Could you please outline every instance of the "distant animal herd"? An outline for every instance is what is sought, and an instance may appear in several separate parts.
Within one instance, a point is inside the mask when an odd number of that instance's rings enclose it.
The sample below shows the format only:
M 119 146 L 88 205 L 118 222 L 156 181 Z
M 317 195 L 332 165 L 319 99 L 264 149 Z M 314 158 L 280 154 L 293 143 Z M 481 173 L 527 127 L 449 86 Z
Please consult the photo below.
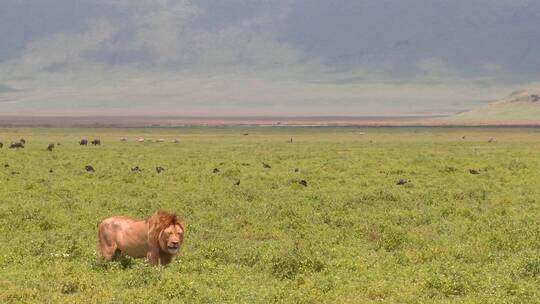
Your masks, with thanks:
M 98 137 L 90 141 L 85 138 L 81 138 L 78 142 L 80 146 L 87 146 L 89 142 L 94 146 L 101 146 L 102 141 Z M 24 149 L 27 142 L 23 137 L 19 141 L 13 142 L 9 145 L 9 149 Z M 136 141 L 139 142 L 165 142 L 165 140 L 160 138 L 155 140 L 142 138 L 137 138 Z M 46 149 L 50 152 L 54 152 L 55 147 L 62 145 L 59 143 L 49 143 Z M 83 168 L 88 172 L 96 172 L 95 168 L 91 165 L 87 165 Z M 158 174 L 159 174 L 165 171 L 165 168 L 161 166 L 156 166 L 155 169 Z M 142 169 L 137 166 L 130 169 L 133 172 L 142 172 Z M 122 142 L 126 142 L 129 140 L 123 136 L 120 140 Z M 177 139 L 172 139 L 171 142 L 174 143 L 178 143 L 181 142 Z M 2 149 L 4 145 L 0 140 L 0 149 Z M 7 168 L 10 166 L 6 163 L 3 167 Z M 13 171 L 12 175 L 18 174 L 18 172 Z M 51 168 L 48 173 L 52 173 L 54 172 Z
M 101 140 L 96 138 L 91 141 L 84 138 L 78 141 L 79 145 L 83 146 L 87 146 L 89 143 L 95 146 L 101 146 Z M 24 149 L 26 144 L 26 140 L 22 137 L 19 141 L 13 142 L 9 145 L 9 149 Z M 144 142 L 165 142 L 165 140 L 161 138 L 156 140 L 141 138 L 137 138 L 136 141 L 141 143 Z M 55 143 L 50 143 L 47 147 L 48 151 L 52 152 L 55 147 Z M 174 143 L 178 143 L 181 142 L 177 139 L 172 139 L 171 142 Z M 128 142 L 127 138 L 124 137 L 120 139 L 123 142 Z M 4 148 L 4 143 L 0 141 L 0 149 Z M 60 143 L 57 143 L 56 146 L 60 146 Z
M 101 146 L 101 139 L 96 138 L 91 141 L 85 138 L 79 140 L 79 145 L 86 146 L 90 143 L 95 146 Z M 12 142 L 9 146 L 10 149 L 24 149 L 26 144 L 26 139 L 22 138 L 17 142 Z M 140 143 L 149 142 L 162 143 L 166 140 L 162 138 L 156 139 L 144 138 L 140 137 L 135 140 Z M 55 147 L 54 143 L 50 143 L 47 148 L 48 151 L 52 152 Z M 494 138 L 489 138 L 487 143 L 494 143 L 498 141 Z M 127 142 L 128 140 L 125 136 L 120 139 L 121 142 Z M 177 139 L 172 139 L 171 142 L 174 143 L 178 143 L 181 142 Z M 2 149 L 4 145 L 0 140 L 0 149 Z M 293 137 L 288 140 L 289 143 L 293 143 Z M 269 168 L 267 164 L 263 164 L 264 168 Z M 249 135 L 249 133 L 242 134 L 245 136 Z M 462 139 L 466 139 L 466 136 L 462 136 Z M 61 145 L 58 142 L 56 145 Z M 374 143 L 371 140 L 370 143 Z
M 87 146 L 89 142 L 94 146 L 101 146 L 102 142 L 98 137 L 90 141 L 85 138 L 81 138 L 78 142 L 80 146 Z M 24 149 L 27 142 L 23 137 L 19 141 L 13 142 L 9 145 L 9 149 Z M 138 137 L 135 141 L 140 143 L 149 142 L 162 143 L 166 141 L 163 138 L 153 139 Z M 47 147 L 48 152 L 52 152 L 56 146 L 60 146 L 60 143 L 50 143 Z M 401 179 L 397 181 L 396 185 L 402 186 L 411 182 L 408 180 Z M 139 173 L 143 171 L 139 166 L 136 166 L 131 168 L 132 173 Z M 85 165 L 85 171 L 90 172 L 95 172 L 94 166 L 89 165 Z M 469 169 L 469 173 L 473 175 L 481 174 L 479 169 Z M 155 169 L 158 174 L 162 173 L 166 169 L 161 166 L 156 166 Z M 301 180 L 297 183 L 307 188 L 308 185 L 307 180 Z M 271 169 L 272 165 L 262 162 L 262 167 L 266 169 Z M 494 143 L 498 141 L 494 138 L 489 138 L 487 143 Z M 216 174 L 221 172 L 219 168 L 214 168 L 212 173 Z M 128 140 L 125 136 L 120 139 L 121 142 L 127 142 Z M 171 143 L 179 143 L 179 139 L 172 139 Z M 237 180 L 233 185 L 240 185 L 240 180 Z M 289 138 L 288 142 L 293 144 L 293 138 Z M 3 142 L 0 142 L 0 150 L 4 146 Z M 293 172 L 299 172 L 299 168 L 295 168 Z M 246 163 L 242 163 L 243 166 L 250 165 Z M 9 165 L 5 163 L 4 167 L 8 167 Z M 249 133 L 242 134 L 246 137 Z M 466 140 L 466 135 L 461 138 Z M 53 173 L 52 169 L 48 172 Z M 12 172 L 12 174 L 16 174 L 16 172 Z M 369 142 L 373 144 L 373 141 Z

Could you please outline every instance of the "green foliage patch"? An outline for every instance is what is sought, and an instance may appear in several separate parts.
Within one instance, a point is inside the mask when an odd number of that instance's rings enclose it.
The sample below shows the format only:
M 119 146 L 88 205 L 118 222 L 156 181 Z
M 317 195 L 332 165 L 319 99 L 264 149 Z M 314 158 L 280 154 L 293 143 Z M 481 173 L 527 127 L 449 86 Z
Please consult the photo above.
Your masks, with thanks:
M 244 127 L 114 129 L 110 128 L 0 128 L 0 140 L 5 144 L 25 138 L 26 148 L 18 150 L 0 149 L 0 303 L 248 303 L 540 303 L 540 129 L 424 128 L 328 128 Z M 116 214 L 144 219 L 160 207 L 185 217 L 188 227 L 184 246 L 169 268 L 153 268 L 144 260 L 120 256 L 117 261 L 103 265 L 95 261 L 96 231 L 101 220 Z M 103 145 L 82 147 L 77 142 L 82 138 L 100 138 Z M 165 138 L 165 142 L 135 142 L 136 137 Z M 57 144 L 52 152 L 46 150 L 48 143 Z M 94 167 L 96 172 L 86 172 L 85 165 Z M 166 170 L 157 173 L 158 165 Z

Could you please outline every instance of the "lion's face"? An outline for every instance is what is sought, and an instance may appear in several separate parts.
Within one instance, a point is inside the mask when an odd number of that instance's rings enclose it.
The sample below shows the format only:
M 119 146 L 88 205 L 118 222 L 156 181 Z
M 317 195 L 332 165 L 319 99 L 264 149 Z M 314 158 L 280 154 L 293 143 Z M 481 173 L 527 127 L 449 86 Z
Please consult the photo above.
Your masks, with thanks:
M 176 225 L 171 225 L 162 231 L 160 239 L 160 243 L 162 250 L 167 252 L 171 254 L 176 254 L 178 251 L 183 241 L 184 230 L 180 224 L 174 224 Z

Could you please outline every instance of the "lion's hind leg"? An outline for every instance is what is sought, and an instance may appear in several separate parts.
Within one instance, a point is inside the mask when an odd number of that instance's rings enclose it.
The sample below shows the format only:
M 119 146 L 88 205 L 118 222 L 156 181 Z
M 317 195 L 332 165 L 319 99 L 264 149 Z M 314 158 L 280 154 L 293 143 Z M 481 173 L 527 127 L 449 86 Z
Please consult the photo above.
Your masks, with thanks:
M 111 239 L 109 233 L 107 233 L 108 227 L 108 223 L 104 221 L 100 225 L 98 231 L 97 242 L 96 246 L 97 260 L 106 262 L 111 261 L 117 257 L 120 252 L 118 249 L 115 241 Z

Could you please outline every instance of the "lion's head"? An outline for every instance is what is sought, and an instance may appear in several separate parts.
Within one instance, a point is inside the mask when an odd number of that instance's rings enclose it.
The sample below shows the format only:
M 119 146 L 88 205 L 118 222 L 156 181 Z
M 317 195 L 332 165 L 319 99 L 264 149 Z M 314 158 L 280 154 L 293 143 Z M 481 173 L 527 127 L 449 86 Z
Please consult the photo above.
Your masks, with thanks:
M 148 219 L 149 229 L 149 241 L 151 246 L 155 246 L 159 248 L 161 252 L 171 255 L 175 255 L 178 251 L 183 242 L 183 239 L 186 227 L 185 222 L 180 218 L 177 215 L 168 213 L 162 210 L 158 210 Z

